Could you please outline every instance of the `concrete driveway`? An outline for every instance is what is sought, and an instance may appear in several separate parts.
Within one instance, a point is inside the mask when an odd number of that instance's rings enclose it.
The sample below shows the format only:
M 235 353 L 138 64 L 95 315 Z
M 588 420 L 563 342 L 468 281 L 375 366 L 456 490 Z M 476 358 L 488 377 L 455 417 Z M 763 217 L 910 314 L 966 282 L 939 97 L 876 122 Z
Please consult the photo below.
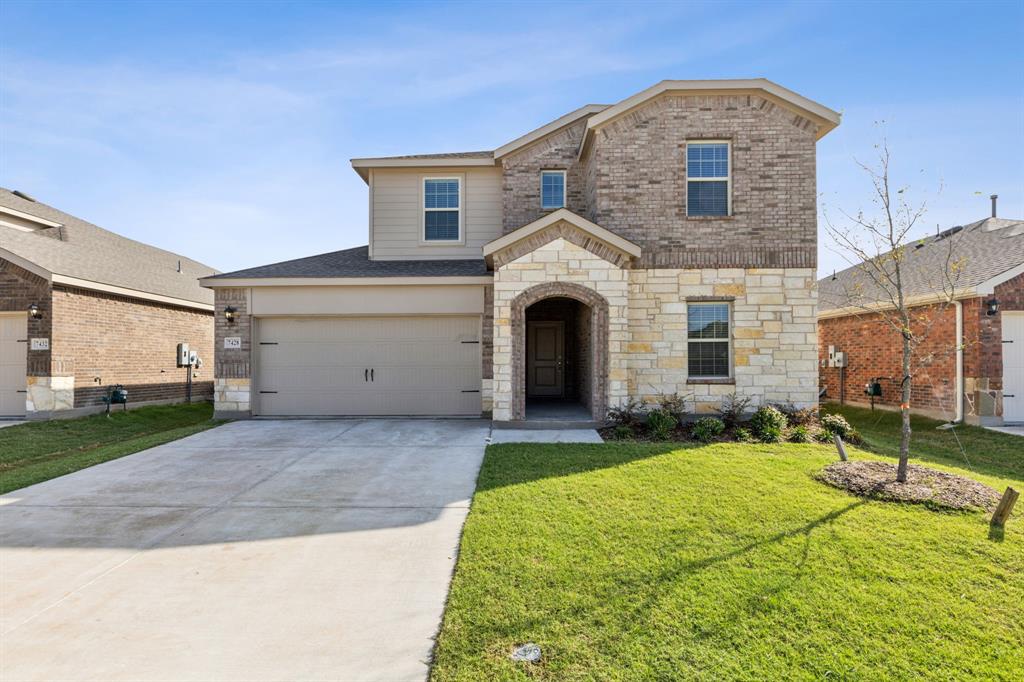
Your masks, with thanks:
M 0 680 L 203 680 L 419 680 L 425 677 L 456 557 L 457 547 L 489 431 L 486 421 L 420 420 L 241 421 L 2 496 L 0 506 Z

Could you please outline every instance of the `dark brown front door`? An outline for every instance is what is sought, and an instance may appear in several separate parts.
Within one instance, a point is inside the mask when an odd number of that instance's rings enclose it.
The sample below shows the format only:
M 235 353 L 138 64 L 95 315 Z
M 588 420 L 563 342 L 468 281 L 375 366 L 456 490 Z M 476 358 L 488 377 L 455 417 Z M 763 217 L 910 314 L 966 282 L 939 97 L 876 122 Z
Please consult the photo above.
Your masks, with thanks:
M 564 392 L 564 323 L 560 321 L 538 321 L 527 323 L 527 397 L 562 397 Z

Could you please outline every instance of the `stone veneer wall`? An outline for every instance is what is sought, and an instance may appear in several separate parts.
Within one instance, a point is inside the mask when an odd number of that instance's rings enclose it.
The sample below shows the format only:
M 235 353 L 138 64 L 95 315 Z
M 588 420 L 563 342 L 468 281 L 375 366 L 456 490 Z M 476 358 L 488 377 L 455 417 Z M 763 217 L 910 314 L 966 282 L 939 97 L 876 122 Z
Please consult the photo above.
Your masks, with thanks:
M 522 418 L 514 378 L 514 305 L 517 298 L 539 285 L 551 288 L 555 296 L 558 283 L 570 283 L 593 290 L 607 301 L 608 347 L 597 352 L 607 352 L 607 407 L 616 407 L 632 396 L 652 403 L 662 394 L 692 395 L 697 413 L 708 413 L 720 405 L 722 396 L 734 392 L 754 398 L 754 405 L 770 402 L 789 402 L 801 408 L 817 404 L 817 379 L 816 292 L 813 268 L 773 269 L 623 269 L 561 236 L 495 269 L 494 386 L 494 419 L 504 421 Z M 687 377 L 686 300 L 729 300 L 732 309 L 734 378 L 724 382 L 691 382 Z M 593 342 L 599 344 L 599 334 L 594 329 Z
M 214 399 L 215 415 L 219 418 L 243 418 L 251 416 L 251 364 L 252 342 L 252 318 L 248 311 L 248 290 L 244 288 L 217 288 L 215 292 L 215 350 Z M 225 337 L 239 337 L 242 343 L 240 349 L 224 349 Z M 236 308 L 236 321 L 228 323 L 223 310 L 229 306 Z

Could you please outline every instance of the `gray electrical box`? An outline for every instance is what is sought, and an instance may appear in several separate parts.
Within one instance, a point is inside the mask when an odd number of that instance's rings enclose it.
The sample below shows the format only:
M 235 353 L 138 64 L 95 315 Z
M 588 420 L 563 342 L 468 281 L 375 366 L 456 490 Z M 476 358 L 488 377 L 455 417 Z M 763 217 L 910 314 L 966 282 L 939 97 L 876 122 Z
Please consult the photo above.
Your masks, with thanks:
M 190 356 L 189 345 L 186 343 L 179 343 L 177 346 L 177 367 L 188 367 L 190 364 Z
M 847 365 L 847 353 L 843 351 L 836 351 L 834 355 L 834 367 L 839 368 L 845 368 Z

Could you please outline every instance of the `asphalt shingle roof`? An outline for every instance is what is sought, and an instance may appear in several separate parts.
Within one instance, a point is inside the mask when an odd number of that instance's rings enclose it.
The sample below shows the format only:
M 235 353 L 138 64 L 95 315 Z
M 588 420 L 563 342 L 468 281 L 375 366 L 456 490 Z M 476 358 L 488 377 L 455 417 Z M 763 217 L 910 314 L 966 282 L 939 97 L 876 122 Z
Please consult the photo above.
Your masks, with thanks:
M 962 227 L 947 230 L 941 235 L 928 237 L 908 245 L 902 270 L 905 292 L 908 297 L 941 292 L 941 280 L 949 250 L 949 243 L 953 244 L 953 260 L 962 262 L 962 270 L 956 280 L 957 289 L 969 288 L 987 281 L 1024 263 L 1024 221 L 995 218 L 987 218 Z M 819 295 L 819 312 L 883 299 L 884 295 L 873 287 L 871 280 L 857 265 L 818 281 Z M 856 301 L 850 301 L 850 292 L 856 292 Z
M 37 232 L 26 232 L 0 224 L 0 247 L 55 274 L 206 304 L 213 304 L 213 292 L 200 286 L 197 279 L 217 273 L 215 269 L 192 259 L 121 236 L 40 202 L 27 200 L 0 186 L 0 206 L 62 224 L 62 228 L 50 228 Z M 182 272 L 177 272 L 179 259 Z M 59 236 L 51 232 L 58 229 Z
M 221 274 L 211 279 L 242 278 L 304 278 L 419 277 L 488 276 L 488 271 L 484 259 L 448 260 L 369 260 L 367 245 L 344 250 L 327 253 Z

